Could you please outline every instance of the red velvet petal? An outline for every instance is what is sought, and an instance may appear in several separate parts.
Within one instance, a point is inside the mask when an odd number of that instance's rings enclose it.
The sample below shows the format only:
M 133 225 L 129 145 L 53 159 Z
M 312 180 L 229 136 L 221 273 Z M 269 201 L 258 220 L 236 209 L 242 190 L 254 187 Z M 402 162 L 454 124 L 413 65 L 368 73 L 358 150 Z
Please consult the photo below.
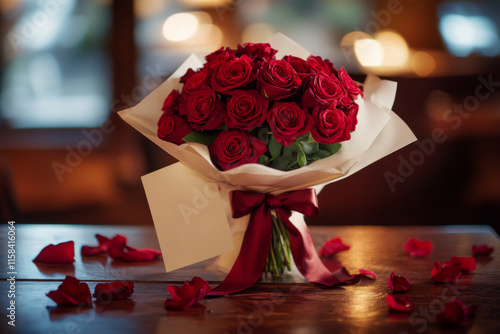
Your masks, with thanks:
M 460 299 L 455 298 L 450 302 L 445 304 L 441 312 L 436 315 L 436 320 L 440 323 L 450 325 L 460 325 L 467 319 L 468 309 L 463 303 Z
M 164 305 L 166 309 L 173 310 L 185 310 L 192 306 L 194 303 L 193 301 L 189 302 L 186 302 L 182 300 L 175 300 L 167 298 L 165 301 Z
M 52 263 L 70 263 L 74 262 L 74 241 L 69 241 L 65 242 L 55 245 L 51 244 L 42 249 L 35 259 L 33 261 L 45 262 Z
M 411 238 L 404 244 L 404 248 L 410 256 L 415 257 L 424 257 L 430 255 L 432 251 L 433 247 L 432 242 L 427 240 L 428 241 L 422 241 L 416 238 Z
M 472 251 L 474 256 L 487 256 L 491 254 L 494 250 L 494 248 L 489 246 L 485 244 L 481 244 L 483 245 L 472 245 Z
M 438 260 L 434 265 L 431 271 L 431 275 L 434 280 L 440 282 L 450 282 L 454 284 L 455 284 L 460 276 L 461 272 L 460 268 L 452 266 L 448 267 L 442 267 L 440 262 Z
M 118 300 L 125 299 L 131 296 L 134 290 L 134 284 L 131 282 L 111 282 L 107 283 L 100 283 L 96 285 L 93 297 L 94 296 L 100 301 Z
M 109 256 L 114 259 L 122 259 L 124 255 L 124 249 L 126 245 L 127 238 L 125 236 L 117 234 L 117 235 L 112 238 L 110 242 L 110 245 Z
M 85 305 L 89 306 L 92 305 L 91 296 L 90 290 L 87 283 L 83 283 L 79 280 L 72 276 L 66 276 L 65 280 L 62 283 L 57 290 L 53 290 L 46 294 L 50 298 L 54 300 L 59 306 L 72 306 Z
M 81 255 L 86 256 L 95 256 L 106 252 L 110 250 L 111 244 L 111 240 L 108 238 L 104 236 L 97 234 L 95 235 L 98 241 L 99 246 L 93 246 L 83 245 L 81 249 Z
M 409 297 L 402 296 L 388 295 L 386 297 L 386 302 L 388 306 L 391 310 L 394 310 L 400 312 L 408 312 L 412 311 L 413 307 L 413 303 L 411 303 Z
M 325 257 L 333 255 L 338 253 L 342 251 L 345 251 L 350 249 L 350 245 L 344 245 L 341 239 L 342 238 L 337 237 L 329 240 L 322 246 L 318 253 L 320 257 Z
M 171 286 L 167 286 L 167 291 L 169 292 L 173 299 L 167 299 L 165 302 L 165 308 L 170 309 L 186 309 L 190 307 L 200 300 L 205 297 L 205 295 L 211 291 L 211 289 L 207 282 L 202 279 L 198 277 L 193 277 L 192 281 L 185 281 L 182 287 Z
M 123 260 L 129 262 L 134 262 L 151 261 L 155 259 L 162 254 L 160 253 L 162 252 L 152 249 L 146 248 L 144 249 L 140 249 L 128 251 L 123 252 Z
M 450 260 L 446 261 L 443 265 L 443 268 L 450 267 L 456 267 L 460 268 L 460 270 L 468 271 L 470 272 L 475 270 L 476 268 L 476 260 L 472 257 L 463 257 L 453 256 Z
M 409 281 L 406 277 L 402 276 L 396 276 L 393 271 L 388 279 L 388 283 L 389 289 L 390 287 L 393 292 L 404 292 L 409 290 L 411 286 Z
M 363 269 L 358 269 L 359 275 L 361 275 L 365 277 L 370 278 L 369 276 L 371 276 L 371 278 L 375 280 L 377 279 L 377 275 L 372 271 Z

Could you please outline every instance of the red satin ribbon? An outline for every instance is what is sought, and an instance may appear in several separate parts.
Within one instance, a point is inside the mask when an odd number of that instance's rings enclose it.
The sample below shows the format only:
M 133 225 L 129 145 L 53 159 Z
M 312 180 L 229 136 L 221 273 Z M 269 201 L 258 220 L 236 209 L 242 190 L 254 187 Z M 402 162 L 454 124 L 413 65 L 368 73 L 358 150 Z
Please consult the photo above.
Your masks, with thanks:
M 296 191 L 286 192 L 276 196 L 272 195 L 249 191 L 231 191 L 231 202 L 233 210 L 233 218 L 238 218 L 251 213 L 250 219 L 239 254 L 231 270 L 222 283 L 211 291 L 210 295 L 223 295 L 242 291 L 250 287 L 258 281 L 263 274 L 270 248 L 272 233 L 272 222 L 271 211 L 274 210 L 284 223 L 288 230 L 291 250 L 294 261 L 298 269 L 308 281 L 321 284 L 327 286 L 331 286 L 352 281 L 353 277 L 342 269 L 331 273 L 324 265 L 317 254 L 307 227 L 304 221 L 300 219 L 293 224 L 289 219 L 293 210 L 308 216 L 317 216 L 319 212 L 316 193 L 313 189 L 308 188 Z

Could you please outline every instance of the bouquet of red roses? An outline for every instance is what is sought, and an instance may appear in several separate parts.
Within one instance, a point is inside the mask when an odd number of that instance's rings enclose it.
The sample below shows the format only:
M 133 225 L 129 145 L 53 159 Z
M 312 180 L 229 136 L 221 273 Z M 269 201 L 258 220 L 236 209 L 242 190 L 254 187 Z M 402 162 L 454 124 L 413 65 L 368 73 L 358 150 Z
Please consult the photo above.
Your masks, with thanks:
M 190 68 L 179 80 L 183 85 L 181 92 L 172 90 L 165 100 L 162 108 L 163 113 L 158 122 L 158 138 L 177 144 L 196 142 L 208 146 L 212 161 L 220 170 L 227 170 L 249 163 L 257 163 L 286 171 L 305 166 L 316 160 L 326 158 L 338 152 L 342 142 L 350 139 L 350 133 L 356 129 L 358 105 L 354 100 L 363 92 L 342 67 L 337 71 L 329 60 L 311 55 L 305 60 L 288 54 L 280 60 L 275 59 L 276 50 L 266 43 L 253 44 L 249 42 L 243 46 L 239 45 L 237 49 L 221 48 L 205 57 L 206 63 L 196 71 Z M 273 214 L 272 243 L 265 270 L 278 277 L 287 266 L 290 270 L 291 263 L 288 234 L 280 218 Z
M 342 179 L 414 141 L 415 137 L 406 125 L 391 109 L 396 93 L 396 83 L 368 76 L 362 86 L 354 82 L 342 67 L 337 71 L 330 61 L 313 55 L 292 41 L 279 34 L 272 43 L 246 44 L 235 49 L 222 48 L 206 56 L 204 62 L 193 54 L 162 84 L 135 107 L 119 112 L 121 117 L 148 138 L 181 162 L 146 175 L 142 178 L 167 271 L 218 256 L 217 268 L 229 272 L 223 282 L 211 294 L 223 294 L 240 291 L 251 286 L 267 271 L 278 276 L 293 263 L 308 281 L 330 286 L 348 281 L 353 278 L 344 271 L 331 273 L 320 261 L 302 215 L 314 216 L 318 213 L 317 194 L 325 185 Z M 234 250 L 229 252 L 234 242 Z

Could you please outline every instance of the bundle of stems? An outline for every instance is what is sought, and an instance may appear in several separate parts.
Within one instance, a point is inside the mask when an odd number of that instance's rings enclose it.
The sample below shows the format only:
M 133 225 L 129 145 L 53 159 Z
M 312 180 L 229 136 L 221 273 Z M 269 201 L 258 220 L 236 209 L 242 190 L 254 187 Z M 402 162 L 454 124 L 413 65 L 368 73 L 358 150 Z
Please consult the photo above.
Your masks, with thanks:
M 274 277 L 280 277 L 280 275 L 284 273 L 286 267 L 291 272 L 291 263 L 292 257 L 288 232 L 283 222 L 273 211 L 272 214 L 272 235 L 271 244 L 264 272 L 266 276 L 269 272 Z

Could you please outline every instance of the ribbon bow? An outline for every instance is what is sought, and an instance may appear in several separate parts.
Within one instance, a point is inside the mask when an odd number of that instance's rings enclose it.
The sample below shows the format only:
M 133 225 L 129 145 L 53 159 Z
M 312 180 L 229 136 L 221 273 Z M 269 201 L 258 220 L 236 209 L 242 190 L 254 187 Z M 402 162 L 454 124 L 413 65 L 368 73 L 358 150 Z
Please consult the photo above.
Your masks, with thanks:
M 250 287 L 260 279 L 265 267 L 271 243 L 272 233 L 272 218 L 271 213 L 273 209 L 285 225 L 289 234 L 290 246 L 294 261 L 298 269 L 308 281 L 328 286 L 332 286 L 341 283 L 347 282 L 353 278 L 344 271 L 340 270 L 332 273 L 322 263 L 316 251 L 307 227 L 304 221 L 300 219 L 296 222 L 292 223 L 289 218 L 294 210 L 308 216 L 317 216 L 319 212 L 317 197 L 314 189 L 307 188 L 302 190 L 286 192 L 276 196 L 250 191 L 231 191 L 231 201 L 233 212 L 233 218 L 238 218 L 251 213 L 250 219 L 239 254 L 232 268 L 222 283 L 211 291 L 210 295 L 223 295 L 242 291 Z

